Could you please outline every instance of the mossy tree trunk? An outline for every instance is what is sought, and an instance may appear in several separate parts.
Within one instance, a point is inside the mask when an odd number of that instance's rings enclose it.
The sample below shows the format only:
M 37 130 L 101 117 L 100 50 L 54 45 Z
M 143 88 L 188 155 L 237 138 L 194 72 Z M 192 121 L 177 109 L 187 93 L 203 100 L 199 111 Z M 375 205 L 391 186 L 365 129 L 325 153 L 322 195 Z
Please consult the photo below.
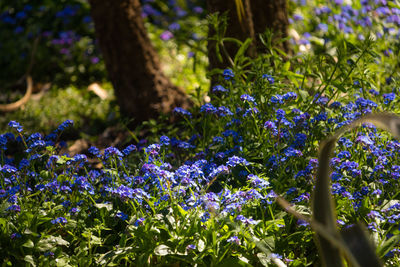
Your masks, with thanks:
M 141 8 L 139 0 L 90 0 L 91 8 L 91 13 L 95 26 L 96 35 L 104 58 L 109 77 L 113 85 L 118 104 L 122 113 L 132 117 L 136 123 L 156 117 L 161 113 L 168 113 L 176 106 L 188 107 L 190 102 L 184 92 L 172 84 L 168 78 L 163 74 L 158 55 L 151 43 L 148 37 L 141 15 Z

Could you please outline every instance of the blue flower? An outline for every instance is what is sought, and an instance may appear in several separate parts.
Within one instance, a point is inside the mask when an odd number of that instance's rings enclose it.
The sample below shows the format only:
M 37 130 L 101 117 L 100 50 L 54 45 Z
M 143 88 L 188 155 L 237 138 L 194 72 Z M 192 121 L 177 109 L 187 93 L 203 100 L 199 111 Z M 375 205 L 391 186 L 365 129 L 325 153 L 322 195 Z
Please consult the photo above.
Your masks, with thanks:
M 88 150 L 88 152 L 92 154 L 93 156 L 97 157 L 101 157 L 101 155 L 100 151 L 97 147 L 93 146 L 91 146 Z
M 214 113 L 218 110 L 210 103 L 205 103 L 207 104 L 202 105 L 200 109 L 200 112 L 204 112 L 210 114 Z
M 18 233 L 12 233 L 10 236 L 11 239 L 13 240 L 18 239 L 22 237 L 22 235 Z
M 173 113 L 178 114 L 184 116 L 186 116 L 190 118 L 192 117 L 192 114 L 188 111 L 180 107 L 176 107 L 175 109 L 174 107 Z
M 56 131 L 60 132 L 65 130 L 67 128 L 73 125 L 73 121 L 71 120 L 67 120 L 63 122 L 56 130 Z
M 201 222 L 205 222 L 209 220 L 208 219 L 210 218 L 210 213 L 208 212 L 204 212 L 202 216 L 201 217 Z
M 63 217 L 59 217 L 53 220 L 51 220 L 51 223 L 54 224 L 61 224 L 65 225 L 67 223 L 67 219 Z
M 230 167 L 234 167 L 238 165 L 242 165 L 246 166 L 250 164 L 249 163 L 246 159 L 236 156 L 231 156 L 233 157 L 228 158 L 228 160 L 226 164 Z
M 285 94 L 284 93 L 283 98 L 286 100 L 296 100 L 297 98 L 297 94 L 294 92 L 289 92 Z
M 301 157 L 303 155 L 301 151 L 293 148 L 294 147 L 287 147 L 289 148 L 285 149 L 284 154 L 288 157 Z
M 253 220 L 255 219 L 250 218 L 246 218 L 246 217 L 242 215 L 238 215 L 235 219 L 237 221 L 239 221 L 245 224 L 246 226 L 251 225 L 257 224 L 257 221 Z
M 229 89 L 227 89 L 220 85 L 217 85 L 212 88 L 212 92 L 214 93 L 221 92 L 219 93 L 229 92 Z
M 107 160 L 112 156 L 116 156 L 120 158 L 122 158 L 124 156 L 121 152 L 121 151 L 114 147 L 109 147 L 104 150 L 104 159 Z
M 375 96 L 379 95 L 379 92 L 373 89 L 370 89 L 368 92 Z
M 341 107 L 342 105 L 340 102 L 336 101 L 332 103 L 328 106 L 333 109 L 337 109 Z
M 117 218 L 119 218 L 124 221 L 128 219 L 130 217 L 128 215 L 123 213 L 124 212 L 118 212 L 116 215 Z
M 256 103 L 254 97 L 251 96 L 247 94 L 244 94 L 240 96 L 240 99 L 245 102 L 246 101 L 251 103 L 255 105 L 256 105 Z
M 224 106 L 220 106 L 220 108 L 219 106 L 216 112 L 218 116 L 223 117 L 227 116 L 231 116 L 235 115 L 230 111 L 230 109 Z
M 319 30 L 323 32 L 327 32 L 328 30 L 328 25 L 324 23 L 321 23 L 317 25 L 317 30 Z
M 170 138 L 168 136 L 164 136 L 164 135 L 160 137 L 160 146 L 169 146 L 170 144 Z
M 395 99 L 396 95 L 393 93 L 387 93 L 389 94 L 384 94 L 383 96 L 385 106 L 386 105 L 388 105 L 390 103 Z
M 282 95 L 277 94 L 273 96 L 270 99 L 271 103 L 276 104 L 282 104 L 284 103 L 284 99 Z
M 188 244 L 190 245 L 187 245 L 186 249 L 187 251 L 194 250 L 196 249 L 196 245 L 192 244 Z
M 274 84 L 275 80 L 271 75 L 267 74 L 263 74 L 262 77 L 263 79 L 267 79 L 267 80 L 270 84 Z
M 17 213 L 20 212 L 21 209 L 19 205 L 12 205 L 10 206 L 5 210 L 15 212 Z
M 145 218 L 141 217 L 142 218 L 137 219 L 134 224 L 134 226 L 138 227 L 139 226 L 144 224 Z
M 223 72 L 223 75 L 225 80 L 231 80 L 235 76 L 232 70 L 228 68 L 229 69 L 225 69 Z
M 22 126 L 17 122 L 15 121 L 10 121 L 8 124 L 9 127 L 16 129 L 18 133 L 21 133 L 23 130 Z
M 55 253 L 50 251 L 46 252 L 44 254 L 45 257 L 54 257 Z
M 358 136 L 355 142 L 358 143 L 360 143 L 365 146 L 369 147 L 374 145 L 374 141 L 373 141 L 367 136 L 361 135 L 359 136 Z
M 292 145 L 295 148 L 302 148 L 306 145 L 307 135 L 302 133 L 298 133 L 295 135 L 295 139 Z
M 347 159 L 351 158 L 351 155 L 349 151 L 342 151 L 338 153 L 338 157 L 341 159 L 345 158 Z
M 247 176 L 247 180 L 249 180 L 252 186 L 258 188 L 265 188 L 269 186 L 270 184 L 269 182 L 261 178 L 256 175 L 252 174 L 250 174 Z
M 121 152 L 126 156 L 127 156 L 132 153 L 132 152 L 137 150 L 136 146 L 132 144 L 128 146 Z
M 229 173 L 229 171 L 228 167 L 224 165 L 221 165 L 217 167 L 218 168 L 213 169 L 209 175 L 209 178 L 210 180 L 221 174 L 225 174 Z
M 237 236 L 233 236 L 227 239 L 228 244 L 229 243 L 233 243 L 237 245 L 240 245 L 241 243 L 238 237 Z

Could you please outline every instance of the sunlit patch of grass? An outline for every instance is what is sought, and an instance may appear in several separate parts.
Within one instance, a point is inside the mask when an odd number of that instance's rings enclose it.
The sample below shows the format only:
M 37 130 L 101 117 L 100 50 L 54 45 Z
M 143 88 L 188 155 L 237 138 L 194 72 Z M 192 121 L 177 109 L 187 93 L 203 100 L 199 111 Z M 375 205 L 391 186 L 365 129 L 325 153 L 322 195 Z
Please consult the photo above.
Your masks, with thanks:
M 0 130 L 4 132 L 8 131 L 7 123 L 11 120 L 22 122 L 27 132 L 49 132 L 67 119 L 74 120 L 76 127 L 88 133 L 94 134 L 104 128 L 106 124 L 118 117 L 119 112 L 117 107 L 114 103 L 114 94 L 110 83 L 106 83 L 102 85 L 109 95 L 108 99 L 102 100 L 92 92 L 88 91 L 87 88 L 78 88 L 72 85 L 65 88 L 57 88 L 53 87 L 50 91 L 46 93 L 38 100 L 30 99 L 27 104 L 15 112 L 7 113 L 0 117 Z

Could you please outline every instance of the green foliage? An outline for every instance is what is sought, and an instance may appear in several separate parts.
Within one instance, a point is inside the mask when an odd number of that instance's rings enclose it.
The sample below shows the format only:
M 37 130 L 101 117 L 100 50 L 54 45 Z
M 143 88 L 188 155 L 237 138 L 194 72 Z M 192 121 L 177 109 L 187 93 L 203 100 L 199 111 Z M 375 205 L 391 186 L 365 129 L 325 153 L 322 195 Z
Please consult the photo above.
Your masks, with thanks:
M 317 159 L 319 143 L 366 113 L 388 111 L 399 113 L 398 58 L 381 54 L 386 41 L 370 38 L 361 40 L 350 34 L 340 34 L 332 23 L 324 34 L 314 28 L 327 20 L 329 15 L 316 16 L 313 8 L 298 6 L 298 10 L 305 14 L 304 30 L 316 34 L 310 41 L 309 53 L 295 46 L 296 55 L 290 57 L 277 49 L 269 32 L 260 36 L 266 51 L 254 60 L 245 56 L 249 41 L 242 42 L 224 37 L 224 22 L 213 16 L 209 19 L 216 26 L 222 26 L 215 37 L 222 56 L 226 42 L 234 42 L 241 48 L 226 70 L 214 70 L 210 74 L 217 75 L 219 84 L 208 93 L 209 98 L 203 98 L 205 63 L 201 57 L 202 41 L 187 40 L 187 44 L 174 40 L 155 40 L 171 22 L 156 24 L 154 17 L 146 18 L 152 39 L 164 58 L 178 58 L 195 48 L 199 54 L 194 58 L 182 56 L 182 72 L 176 75 L 187 76 L 181 84 L 190 84 L 201 75 L 192 94 L 198 105 L 189 111 L 175 109 L 173 124 L 169 117 L 147 122 L 131 132 L 136 147 L 117 148 L 111 147 L 99 151 L 92 147 L 87 155 L 61 155 L 60 136 L 65 136 L 65 132 L 98 132 L 93 128 L 119 117 L 111 99 L 103 102 L 91 93 L 71 87 L 65 90 L 53 90 L 38 102 L 31 101 L 24 109 L 3 119 L 2 126 L 10 119 L 23 121 L 24 130 L 16 121 L 10 122 L 13 133 L 0 135 L 0 261 L 3 265 L 72 266 L 108 265 L 161 266 L 267 266 L 276 265 L 303 266 L 320 265 L 323 261 L 313 240 L 314 229 L 321 236 L 320 224 L 298 220 L 280 208 L 275 199 L 279 194 L 290 202 L 290 210 L 306 218 L 312 216 L 310 195 L 317 183 L 314 178 L 323 161 Z M 359 221 L 366 224 L 379 257 L 388 266 L 399 266 L 399 231 L 398 226 L 400 169 L 398 165 L 400 144 L 390 135 L 367 123 L 355 131 L 344 133 L 332 151 L 334 157 L 330 160 L 332 187 L 331 192 L 325 192 L 325 197 L 331 194 L 335 216 L 331 218 L 331 230 L 356 236 L 360 229 L 351 226 Z M 64 123 L 48 136 L 32 135 L 33 129 L 49 133 L 67 116 L 76 120 L 76 129 L 66 129 L 71 122 Z M 152 5 L 168 12 L 164 1 L 155 1 Z M 198 20 L 190 14 L 184 18 L 200 26 L 202 18 Z M 329 34 L 330 42 L 322 42 L 325 33 Z M 389 43 L 396 47 L 397 40 L 390 39 Z M 43 114 L 39 121 L 33 114 Z M 137 133 L 144 133 L 148 136 L 144 139 Z M 205 29 L 194 27 L 200 34 Z M 346 234 L 343 239 L 354 240 Z M 334 6 L 334 12 L 339 12 L 339 7 Z

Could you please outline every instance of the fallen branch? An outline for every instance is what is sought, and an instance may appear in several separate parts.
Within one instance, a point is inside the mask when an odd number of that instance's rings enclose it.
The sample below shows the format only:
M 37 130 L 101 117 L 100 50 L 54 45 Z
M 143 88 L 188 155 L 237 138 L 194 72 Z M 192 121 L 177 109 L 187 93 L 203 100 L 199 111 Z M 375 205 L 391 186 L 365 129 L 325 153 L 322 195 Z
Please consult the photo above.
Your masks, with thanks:
M 33 88 L 33 84 L 32 79 L 30 75 L 27 75 L 26 77 L 27 89 L 25 95 L 19 100 L 15 102 L 7 104 L 0 104 L 0 112 L 9 112 L 17 110 L 19 108 L 28 102 L 32 94 Z

